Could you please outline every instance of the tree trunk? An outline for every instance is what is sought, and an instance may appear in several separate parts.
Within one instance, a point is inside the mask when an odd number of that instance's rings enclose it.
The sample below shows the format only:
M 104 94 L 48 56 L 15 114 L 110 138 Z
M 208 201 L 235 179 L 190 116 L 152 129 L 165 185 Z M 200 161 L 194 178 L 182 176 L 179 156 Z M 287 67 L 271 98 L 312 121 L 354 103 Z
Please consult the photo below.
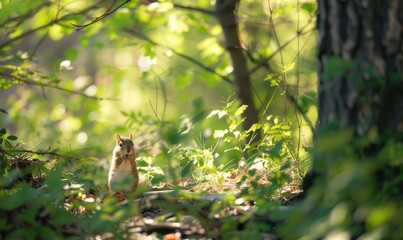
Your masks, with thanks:
M 315 141 L 315 153 L 312 173 L 306 176 L 303 183 L 305 200 L 295 210 L 281 230 L 285 239 L 299 239 L 304 236 L 313 239 L 341 238 L 346 239 L 370 238 L 389 239 L 403 239 L 403 230 L 401 226 L 401 218 L 403 195 L 403 106 L 403 0 L 318 0 L 318 13 L 319 46 L 318 50 L 319 66 L 318 72 L 319 84 L 319 123 Z
M 238 28 L 238 24 L 235 11 L 236 9 L 237 0 L 217 0 L 216 5 L 216 15 L 223 30 L 225 42 L 225 46 L 230 55 L 233 67 L 236 92 L 242 104 L 249 106 L 242 115 L 246 118 L 243 124 L 243 128 L 246 130 L 250 128 L 254 123 L 259 123 L 258 114 L 253 98 L 253 92 L 251 86 L 249 72 L 248 74 L 247 62 L 243 53 Z M 254 140 L 258 140 L 261 135 L 257 135 Z
M 367 154 L 374 155 L 382 148 L 383 144 L 374 138 L 384 138 L 397 135 L 392 133 L 403 133 L 403 84 L 402 80 L 403 44 L 403 31 L 402 27 L 403 17 L 403 5 L 401 0 L 378 0 L 360 1 L 318 0 L 318 27 L 320 38 L 318 55 L 320 63 L 319 68 L 319 129 L 318 142 L 322 141 L 320 132 L 332 125 L 333 130 L 351 129 L 353 137 L 372 136 L 375 144 L 371 144 L 371 149 L 366 149 Z

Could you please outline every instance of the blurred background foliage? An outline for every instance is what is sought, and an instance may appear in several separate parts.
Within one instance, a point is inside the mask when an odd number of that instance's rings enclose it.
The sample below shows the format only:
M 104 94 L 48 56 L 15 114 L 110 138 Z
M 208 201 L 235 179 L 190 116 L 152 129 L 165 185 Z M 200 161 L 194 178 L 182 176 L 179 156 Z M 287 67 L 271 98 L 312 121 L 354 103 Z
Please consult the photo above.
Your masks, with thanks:
M 214 3 L 210 1 L 111 1 L 37 1 L 29 6 L 22 1 L 1 1 L 1 55 L 2 75 L 0 81 L 2 89 L 1 99 L 2 107 L 9 113 L 9 117 L 2 115 L 1 121 L 3 126 L 22 140 L 26 149 L 58 149 L 62 152 L 76 151 L 93 162 L 90 166 L 105 175 L 115 133 L 125 134 L 134 133 L 140 156 L 155 156 L 174 145 L 200 142 L 208 148 L 218 144 L 213 137 L 213 131 L 226 128 L 227 123 L 206 118 L 210 111 L 221 108 L 236 89 L 232 82 L 232 67 L 228 54 L 223 46 L 222 30 L 214 15 Z M 238 5 L 239 29 L 245 55 L 248 60 L 256 105 L 262 122 L 277 118 L 282 122 L 290 124 L 292 150 L 299 160 L 309 158 L 304 148 L 311 145 L 312 132 L 286 97 L 285 91 L 294 96 L 311 122 L 316 122 L 316 79 L 314 50 L 315 36 L 314 32 L 315 8 L 313 1 L 302 1 L 298 7 L 295 1 L 279 1 L 269 2 L 243 1 Z M 73 25 L 86 24 L 113 9 L 117 10 L 105 18 L 79 31 Z M 156 164 L 164 168 L 169 157 L 156 157 Z M 226 163 L 234 159 L 222 155 L 219 163 Z M 225 142 L 220 142 L 216 147 L 226 149 Z
M 255 106 L 260 120 L 249 129 L 243 129 L 244 113 L 247 108 L 238 98 L 237 87 L 234 83 L 233 66 L 224 42 L 223 31 L 215 15 L 215 1 L 150 1 L 146 0 L 118 1 L 67 0 L 26 2 L 17 0 L 0 2 L 0 62 L 1 156 L 2 185 L 4 189 L 15 188 L 16 192 L 4 191 L 2 195 L 25 199 L 11 204 L 3 199 L 2 215 L 8 222 L 0 222 L 4 228 L 11 229 L 13 224 L 31 225 L 38 214 L 49 220 L 47 212 L 61 221 L 44 230 L 38 227 L 38 237 L 48 237 L 61 231 L 65 234 L 77 234 L 65 228 L 77 222 L 73 227 L 82 226 L 77 231 L 91 236 L 101 231 L 114 231 L 116 222 L 121 222 L 139 210 L 132 206 L 129 211 L 110 208 L 115 203 L 105 202 L 99 211 L 99 202 L 87 204 L 93 215 L 78 219 L 57 208 L 67 197 L 92 190 L 102 193 L 106 192 L 107 173 L 116 134 L 128 135 L 133 132 L 141 172 L 149 177 L 154 186 L 163 183 L 180 187 L 192 187 L 196 190 L 219 192 L 238 188 L 247 200 L 254 200 L 264 210 L 280 202 L 268 206 L 266 200 L 275 196 L 279 200 L 288 199 L 286 184 L 298 185 L 309 168 L 314 124 L 317 118 L 316 95 L 317 84 L 315 50 L 315 1 L 241 1 L 237 7 L 237 20 L 243 53 L 246 57 Z M 19 159 L 38 163 L 29 172 L 31 177 L 37 178 L 39 186 L 45 180 L 45 188 L 36 189 L 24 183 L 15 183 L 24 173 L 17 171 L 9 159 Z M 26 207 L 39 196 L 35 210 L 26 218 Z M 235 173 L 240 178 L 230 186 L 224 184 Z M 27 232 L 9 231 L 16 237 L 27 237 Z M 252 140 L 262 132 L 264 137 L 257 142 Z M 12 217 L 15 211 L 21 211 L 17 218 Z M 54 188 L 65 190 L 55 194 Z M 251 186 L 241 185 L 247 181 Z M 50 201 L 55 205 L 47 206 Z

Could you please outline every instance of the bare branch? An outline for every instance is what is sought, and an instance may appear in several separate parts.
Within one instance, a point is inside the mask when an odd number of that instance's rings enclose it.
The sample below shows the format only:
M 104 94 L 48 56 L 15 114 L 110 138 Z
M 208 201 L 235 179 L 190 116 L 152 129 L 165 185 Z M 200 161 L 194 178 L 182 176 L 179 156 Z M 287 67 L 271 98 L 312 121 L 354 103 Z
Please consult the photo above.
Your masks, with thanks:
M 27 153 L 31 154 L 44 155 L 50 155 L 59 157 L 62 155 L 56 152 L 52 152 L 50 150 L 49 152 L 50 148 L 49 149 L 45 151 L 38 151 L 28 150 L 24 150 L 16 149 L 8 150 L 6 151 L 13 152 L 27 154 Z M 3 150 L 1 151 L 5 151 L 7 150 Z
M 212 11 L 202 8 L 194 7 L 190 6 L 186 6 L 174 3 L 174 8 L 178 8 L 192 11 L 198 12 L 209 15 L 213 16 L 215 15 L 214 11 Z

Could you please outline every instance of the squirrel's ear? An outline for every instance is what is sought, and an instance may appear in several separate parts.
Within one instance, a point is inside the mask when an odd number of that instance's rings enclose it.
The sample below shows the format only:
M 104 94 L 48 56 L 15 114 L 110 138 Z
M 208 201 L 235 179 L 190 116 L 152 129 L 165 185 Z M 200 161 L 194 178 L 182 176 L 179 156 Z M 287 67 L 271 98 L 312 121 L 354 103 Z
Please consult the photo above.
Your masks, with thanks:
M 116 137 L 116 142 L 122 141 L 121 140 L 121 138 L 119 134 L 117 134 Z
M 132 135 L 131 133 L 129 137 L 130 139 L 131 141 L 132 139 Z

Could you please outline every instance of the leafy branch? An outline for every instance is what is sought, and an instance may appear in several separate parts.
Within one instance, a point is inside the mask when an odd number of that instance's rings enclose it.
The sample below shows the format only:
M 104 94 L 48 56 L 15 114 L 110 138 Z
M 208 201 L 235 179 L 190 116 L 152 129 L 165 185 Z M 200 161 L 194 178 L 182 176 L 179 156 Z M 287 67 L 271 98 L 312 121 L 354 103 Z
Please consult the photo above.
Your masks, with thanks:
M 311 28 L 305 31 L 302 30 L 304 30 L 304 26 L 302 29 L 287 40 L 280 44 L 278 48 L 273 51 L 270 55 L 264 58 L 257 64 L 252 68 L 249 70 L 249 74 L 253 74 L 257 71 L 262 67 L 266 66 L 268 61 L 269 62 L 272 59 L 281 51 L 287 46 L 293 42 L 294 40 L 303 35 L 312 33 L 315 29 L 314 27 Z M 308 26 L 308 25 L 309 24 L 305 25 Z
M 7 150 L 0 147 L 0 152 L 7 155 L 15 157 L 13 156 L 15 155 L 10 154 L 11 152 L 14 153 L 19 153 L 23 155 L 28 154 L 45 155 L 50 155 L 59 157 L 62 155 L 58 153 L 53 151 L 49 151 L 51 150 L 50 146 L 47 150 L 43 151 L 38 151 L 22 149 L 7 149 Z
M 140 39 L 148 42 L 155 46 L 162 47 L 172 51 L 172 53 L 180 57 L 209 72 L 221 78 L 223 81 L 228 83 L 232 85 L 234 84 L 232 80 L 226 76 L 220 74 L 210 67 L 205 65 L 199 61 L 192 57 L 179 52 L 165 45 L 158 43 L 155 41 L 146 36 L 131 29 L 125 29 L 125 33 L 126 32 Z
M 19 35 L 9 39 L 0 44 L 0 49 L 13 44 L 15 42 L 26 37 L 31 34 L 35 33 L 41 30 L 49 27 L 55 24 L 57 24 L 64 20 L 65 20 L 74 15 L 81 14 L 85 13 L 92 9 L 96 8 L 97 4 L 95 4 L 78 12 L 74 13 L 67 14 L 60 17 L 52 20 L 47 23 L 35 28 L 27 30 Z M 26 18 L 30 17 L 26 14 Z M 27 19 L 22 19 L 25 20 Z
M 28 85 L 34 85 L 40 87 L 52 88 L 73 94 L 79 95 L 85 97 L 89 99 L 100 100 L 98 101 L 105 100 L 113 101 L 117 101 L 121 100 L 117 98 L 105 97 L 97 97 L 88 95 L 82 92 L 64 88 L 56 85 L 53 85 L 36 81 L 10 75 L 3 72 L 0 72 L 0 76 L 2 76 L 9 79 L 13 79 L 19 82 L 21 82 Z

